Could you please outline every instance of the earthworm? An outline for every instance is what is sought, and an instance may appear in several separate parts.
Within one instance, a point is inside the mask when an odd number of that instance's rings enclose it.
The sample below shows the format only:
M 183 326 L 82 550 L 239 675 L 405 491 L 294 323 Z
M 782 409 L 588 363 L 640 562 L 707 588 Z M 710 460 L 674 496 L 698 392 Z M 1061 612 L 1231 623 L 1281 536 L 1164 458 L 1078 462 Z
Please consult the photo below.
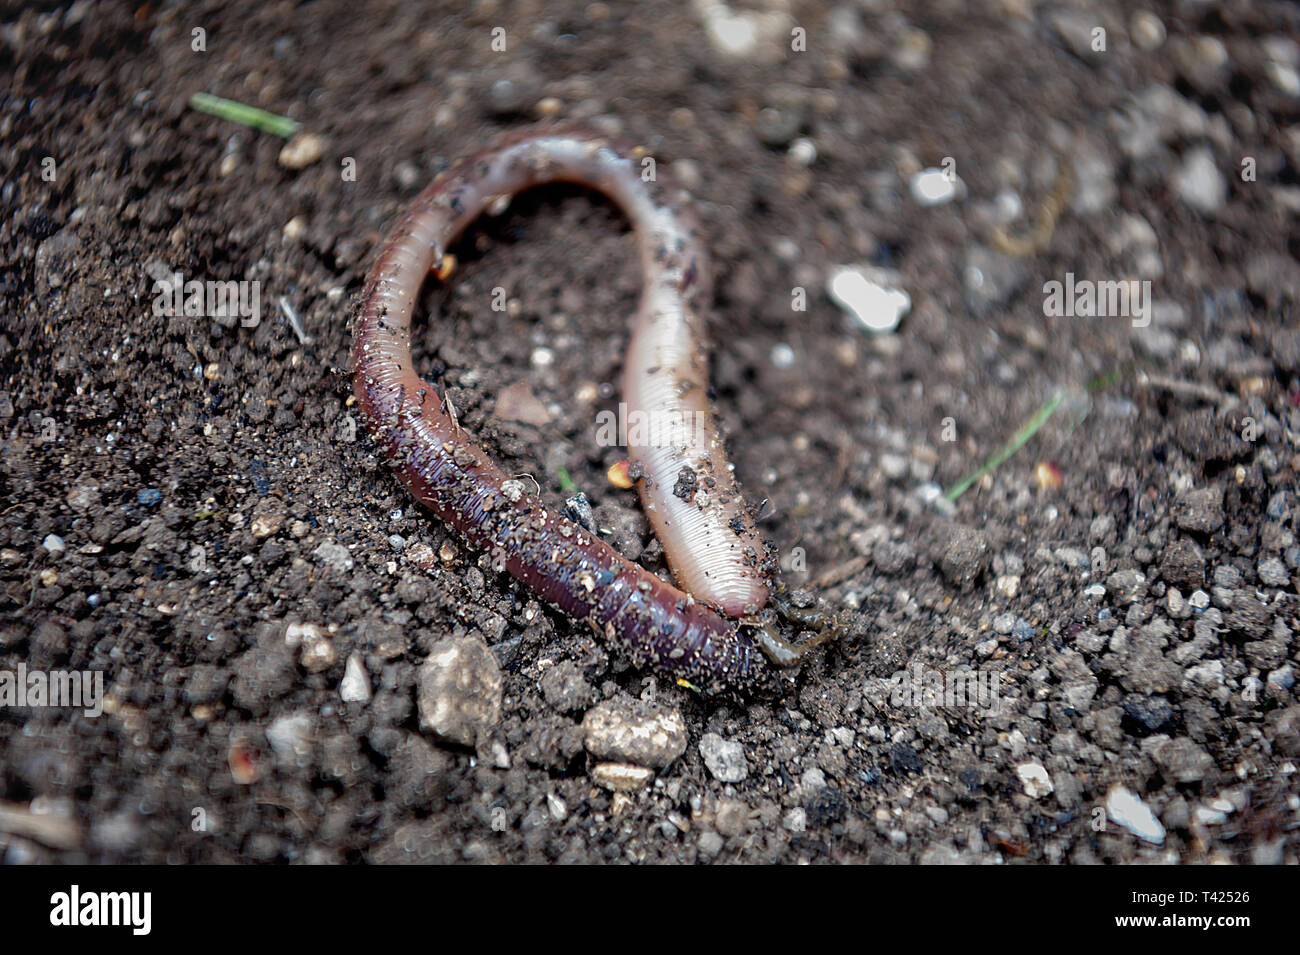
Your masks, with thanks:
M 768 603 L 769 585 L 759 566 L 767 556 L 724 455 L 706 393 L 708 372 L 702 315 L 711 289 L 708 261 L 684 193 L 643 172 L 642 155 L 590 132 L 535 130 L 509 136 L 441 173 L 419 197 L 385 240 L 368 277 L 353 336 L 354 392 L 371 438 L 413 496 L 554 607 L 583 622 L 634 663 L 705 689 L 771 690 L 775 682 L 753 639 L 732 618 L 756 614 Z M 483 210 L 498 208 L 524 189 L 550 182 L 573 182 L 609 196 L 632 222 L 639 240 L 644 286 L 627 353 L 623 384 L 629 417 L 694 424 L 672 430 L 671 440 L 629 440 L 629 456 L 638 468 L 641 500 L 681 589 L 671 586 L 576 524 L 550 510 L 519 481 L 507 477 L 460 427 L 451 408 L 414 371 L 410 343 L 411 317 L 421 285 L 435 263 L 444 278 L 447 247 Z

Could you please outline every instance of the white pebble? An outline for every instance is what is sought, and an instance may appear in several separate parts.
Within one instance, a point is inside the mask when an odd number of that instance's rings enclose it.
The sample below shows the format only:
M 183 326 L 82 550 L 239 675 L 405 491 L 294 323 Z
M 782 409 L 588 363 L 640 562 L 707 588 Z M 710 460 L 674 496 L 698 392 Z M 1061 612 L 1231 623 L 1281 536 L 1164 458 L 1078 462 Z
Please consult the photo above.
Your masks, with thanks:
M 1186 156 L 1174 177 L 1174 186 L 1178 196 L 1183 202 L 1204 215 L 1214 215 L 1224 204 L 1227 197 L 1227 184 L 1215 161 L 1213 154 L 1206 147 L 1198 147 Z
M 1207 807 L 1197 807 L 1194 814 L 1197 821 L 1203 825 L 1219 825 L 1224 824 L 1227 820 L 1227 814 L 1221 811 Z
M 1016 596 L 1018 592 L 1020 581 L 1020 577 L 1016 575 L 1004 575 L 997 578 L 995 582 L 995 588 L 1000 595 L 1008 598 L 1012 598 Z
M 367 703 L 371 697 L 371 690 L 365 668 L 359 655 L 354 652 L 347 660 L 344 677 L 340 684 L 340 697 L 345 702 Z
M 1046 769 L 1039 763 L 1032 762 L 1018 765 L 1017 773 L 1024 787 L 1026 794 L 1035 799 L 1039 799 L 1054 792 L 1054 786 Z
M 834 302 L 849 313 L 862 328 L 875 333 L 886 333 L 894 331 L 911 306 L 910 296 L 903 290 L 882 284 L 869 278 L 863 270 L 853 267 L 844 267 L 833 272 L 828 282 L 828 293 Z
M 280 165 L 293 170 L 301 170 L 319 161 L 324 153 L 325 143 L 321 137 L 313 133 L 298 133 L 282 149 L 278 158 Z
M 1156 844 L 1162 844 L 1165 838 L 1165 830 L 1150 809 L 1133 793 L 1122 786 L 1117 785 L 1111 788 L 1107 798 L 1106 807 L 1109 818 L 1143 840 Z
M 912 198 L 922 207 L 932 207 L 948 203 L 957 197 L 961 180 L 954 174 L 932 167 L 922 170 L 911 178 L 910 187 Z
M 277 718 L 266 729 L 266 736 L 278 759 L 287 762 L 295 760 L 310 752 L 310 736 L 313 726 L 312 716 L 304 711 Z
M 793 141 L 788 150 L 788 155 L 792 162 L 799 166 L 804 167 L 810 166 L 817 158 L 817 149 L 812 140 L 805 137 L 801 137 Z
M 1137 11 L 1132 17 L 1130 24 L 1130 31 L 1135 44 L 1142 50 L 1151 51 L 1160 47 L 1166 39 L 1166 30 L 1161 20 L 1153 14 L 1147 11 Z
M 1276 87 L 1286 95 L 1295 98 L 1300 96 L 1300 46 L 1283 36 L 1267 37 L 1262 43 L 1266 59 L 1265 71 Z
M 547 799 L 548 809 L 552 818 L 558 822 L 564 821 L 568 815 L 568 809 L 567 804 L 563 798 L 553 793 L 547 793 Z

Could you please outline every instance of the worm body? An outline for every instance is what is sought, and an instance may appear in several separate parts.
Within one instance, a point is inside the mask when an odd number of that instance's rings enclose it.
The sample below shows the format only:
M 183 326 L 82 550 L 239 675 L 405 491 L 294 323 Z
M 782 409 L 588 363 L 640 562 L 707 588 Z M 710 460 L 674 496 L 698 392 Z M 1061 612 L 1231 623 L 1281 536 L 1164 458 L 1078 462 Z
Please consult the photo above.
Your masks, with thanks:
M 385 241 L 368 278 L 353 343 L 354 390 L 371 436 L 413 496 L 554 606 L 592 626 L 613 648 L 625 651 L 635 663 L 710 689 L 724 686 L 751 691 L 770 688 L 772 675 L 750 638 L 726 617 L 757 613 L 768 600 L 768 583 L 758 567 L 765 553 L 727 464 L 706 395 L 708 377 L 701 313 L 709 298 L 708 264 L 683 194 L 643 178 L 638 157 L 595 134 L 541 131 L 507 137 L 494 147 L 457 163 L 423 192 Z M 629 415 L 687 425 L 629 434 L 629 454 L 643 476 L 638 485 L 645 508 L 682 590 L 669 585 L 562 516 L 549 511 L 537 496 L 501 472 L 444 408 L 434 388 L 414 374 L 410 345 L 411 316 L 424 278 L 453 241 L 485 208 L 539 183 L 575 182 L 611 196 L 634 224 L 640 245 L 645 286 L 629 346 L 623 385 Z

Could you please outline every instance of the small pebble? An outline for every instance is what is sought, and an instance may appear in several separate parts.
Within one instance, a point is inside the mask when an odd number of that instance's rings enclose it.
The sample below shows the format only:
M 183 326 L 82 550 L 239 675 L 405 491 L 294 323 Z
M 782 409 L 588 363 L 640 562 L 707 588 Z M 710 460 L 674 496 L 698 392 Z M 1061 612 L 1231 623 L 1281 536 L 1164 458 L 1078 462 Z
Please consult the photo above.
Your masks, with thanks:
M 755 136 L 765 145 L 775 147 L 787 146 L 796 138 L 804 122 L 803 110 L 793 105 L 768 106 L 758 113 L 754 124 Z
M 812 140 L 805 137 L 799 137 L 792 142 L 787 153 L 791 161 L 801 167 L 808 167 L 817 159 L 817 149 Z
M 1277 669 L 1270 671 L 1267 676 L 1266 683 L 1271 687 L 1283 690 L 1291 690 L 1296 684 L 1296 680 L 1292 666 L 1288 663 Z
M 1167 608 L 1171 616 L 1177 619 L 1183 619 L 1188 609 L 1186 602 L 1177 588 L 1170 587 L 1166 595 L 1166 600 Z
M 1017 765 L 1017 772 L 1027 795 L 1034 799 L 1039 799 L 1054 792 L 1054 786 L 1049 775 L 1046 770 L 1041 764 L 1034 762 Z
M 313 551 L 312 555 L 318 563 L 328 568 L 344 573 L 351 571 L 354 565 L 354 560 L 347 548 L 337 543 L 328 541 L 322 543 Z
M 1259 561 L 1258 572 L 1261 582 L 1270 587 L 1287 587 L 1290 583 L 1290 578 L 1285 565 L 1281 560 L 1275 557 L 1270 557 Z
M 1012 632 L 1012 636 L 1022 643 L 1032 639 L 1037 635 L 1038 631 L 1028 621 L 1021 617 L 1017 617 Z
M 367 703 L 371 698 L 371 690 L 367 674 L 363 662 L 358 654 L 354 653 L 349 656 L 346 664 L 344 677 L 340 684 L 340 697 L 345 702 Z
M 1214 215 L 1223 207 L 1227 197 L 1227 184 L 1215 161 L 1212 153 L 1206 147 L 1199 147 L 1190 152 L 1176 170 L 1173 181 L 1174 190 L 1180 200 L 1201 214 L 1208 216 Z
M 743 746 L 737 742 L 725 740 L 716 733 L 707 733 L 702 737 L 698 746 L 702 757 L 711 774 L 721 782 L 732 783 L 742 782 L 748 775 L 749 770 Z
M 1276 87 L 1287 96 L 1300 99 L 1300 46 L 1291 39 L 1281 36 L 1267 37 L 1261 43 L 1265 57 L 1265 71 Z
M 961 185 L 959 178 L 954 174 L 949 174 L 937 168 L 927 168 L 915 174 L 910 181 L 909 187 L 913 200 L 923 207 L 932 207 L 948 203 L 957 198 Z
M 557 822 L 562 822 L 568 817 L 568 809 L 567 804 L 563 798 L 556 794 L 552 793 L 548 793 L 546 798 L 549 812 L 553 820 Z
M 614 763 L 599 763 L 593 767 L 590 774 L 595 783 L 614 792 L 629 792 L 641 789 L 654 778 L 654 770 L 645 767 L 628 764 Z
M 276 718 L 267 728 L 266 736 L 278 760 L 287 764 L 293 764 L 307 756 L 311 748 L 310 736 L 313 728 L 313 719 L 310 714 L 300 712 Z
M 862 329 L 879 334 L 894 331 L 912 306 L 908 293 L 890 284 L 871 280 L 866 270 L 854 267 L 843 267 L 833 272 L 828 281 L 827 290 L 832 300 L 852 317 Z
M 1111 820 L 1145 841 L 1157 844 L 1163 843 L 1165 836 L 1165 830 L 1150 809 L 1133 793 L 1124 787 L 1116 784 L 1109 792 L 1106 804 L 1107 814 Z
M 299 132 L 280 151 L 278 159 L 280 165 L 288 169 L 301 170 L 319 161 L 324 154 L 325 142 L 319 135 L 308 132 Z
M 417 674 L 417 701 L 421 728 L 445 743 L 469 747 L 486 738 L 500 720 L 502 704 L 502 676 L 496 658 L 480 636 L 453 637 L 447 636 L 435 644 Z
M 701 856 L 707 859 L 712 859 L 720 853 L 724 845 L 723 837 L 718 833 L 712 830 L 706 830 L 699 836 L 698 849 Z
M 685 752 L 689 739 L 684 721 L 678 709 L 666 709 L 655 703 L 621 697 L 602 702 L 587 713 L 582 722 L 585 748 L 597 759 L 661 768 L 666 767 Z
M 422 176 L 420 170 L 413 162 L 403 160 L 394 167 L 394 177 L 399 186 L 406 191 L 414 190 L 421 182 Z
M 531 83 L 507 78 L 495 80 L 489 90 L 489 105 L 492 112 L 500 117 L 523 112 L 529 104 L 534 101 L 534 91 Z
M 1203 825 L 1221 825 L 1227 822 L 1228 817 L 1226 813 L 1220 810 L 1202 806 L 1196 809 L 1194 813 L 1194 817 L 1196 821 Z
M 1160 18 L 1150 12 L 1143 10 L 1134 13 L 1130 22 L 1130 30 L 1132 38 L 1136 46 L 1145 51 L 1152 51 L 1159 48 L 1166 40 L 1166 30 Z
M 264 538 L 276 533 L 280 527 L 280 519 L 271 514 L 264 514 L 253 518 L 249 525 L 251 533 L 257 538 Z
M 325 632 L 316 627 L 308 625 L 302 638 L 299 660 L 301 666 L 309 672 L 318 673 L 323 672 L 331 668 L 337 660 L 337 652 Z

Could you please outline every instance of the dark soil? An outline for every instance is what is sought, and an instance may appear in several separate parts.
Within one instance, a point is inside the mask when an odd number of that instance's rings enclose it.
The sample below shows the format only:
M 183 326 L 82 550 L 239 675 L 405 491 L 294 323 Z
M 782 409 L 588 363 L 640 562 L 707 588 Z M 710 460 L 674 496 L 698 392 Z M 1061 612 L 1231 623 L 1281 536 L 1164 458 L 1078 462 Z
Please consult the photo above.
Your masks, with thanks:
M 0 512 L 0 670 L 102 670 L 108 699 L 98 718 L 70 708 L 0 708 L 0 858 L 15 861 L 275 862 L 444 861 L 1297 862 L 1300 858 L 1300 637 L 1300 239 L 1300 100 L 1294 88 L 1300 8 L 1279 1 L 1155 3 L 1164 42 L 1123 3 L 895 2 L 754 5 L 777 25 L 746 60 L 718 51 L 700 5 L 664 3 L 364 3 L 23 4 L 0 21 Z M 349 321 L 375 246 L 404 205 L 449 161 L 547 113 L 643 143 L 695 195 L 714 257 L 713 381 L 733 460 L 793 583 L 849 621 L 847 636 L 803 666 L 780 702 L 707 699 L 633 668 L 419 512 L 375 455 L 348 402 Z M 596 445 L 595 413 L 615 406 L 624 335 L 641 283 L 629 228 L 614 206 L 579 188 L 541 188 L 464 240 L 449 284 L 431 283 L 418 360 L 505 469 L 532 475 L 557 507 L 567 472 L 623 551 L 663 570 L 635 498 L 604 477 L 621 452 Z M 502 715 L 467 749 L 422 733 L 417 699 L 424 660 L 454 637 L 487 643 L 503 671 Z M 685 747 L 642 788 L 615 792 L 582 726 L 596 705 L 627 715 L 634 697 L 685 726 Z M 844 264 L 892 269 L 913 303 L 896 334 L 870 337 L 825 295 L 829 270 Z M 1043 284 L 1066 277 L 1151 280 L 1155 319 L 1046 317 Z M 260 283 L 261 322 L 154 313 L 155 273 Z M 321 160 L 297 171 L 278 162 L 282 139 L 187 108 L 204 91 L 293 117 L 325 141 Z M 1000 675 L 1000 708 L 920 705 L 890 680 L 911 667 L 949 677 L 965 667 Z M 935 498 L 1003 445 L 1060 388 L 1069 397 L 1025 447 L 945 508 Z M 922 209 L 909 192 L 914 174 L 948 156 L 964 187 L 955 202 Z M 1028 237 L 1062 183 L 1068 199 L 1027 256 L 1001 252 L 994 228 Z M 495 414 L 503 390 L 524 383 L 551 421 L 524 425 Z M 344 703 L 339 690 L 352 657 L 374 696 Z M 1160 820 L 1145 838 L 1120 786 Z M 1090 24 L 1106 27 L 1106 51 L 1089 49 Z M 789 49 L 793 25 L 806 29 L 806 52 Z M 301 339 L 279 309 L 282 298 L 302 321 Z

